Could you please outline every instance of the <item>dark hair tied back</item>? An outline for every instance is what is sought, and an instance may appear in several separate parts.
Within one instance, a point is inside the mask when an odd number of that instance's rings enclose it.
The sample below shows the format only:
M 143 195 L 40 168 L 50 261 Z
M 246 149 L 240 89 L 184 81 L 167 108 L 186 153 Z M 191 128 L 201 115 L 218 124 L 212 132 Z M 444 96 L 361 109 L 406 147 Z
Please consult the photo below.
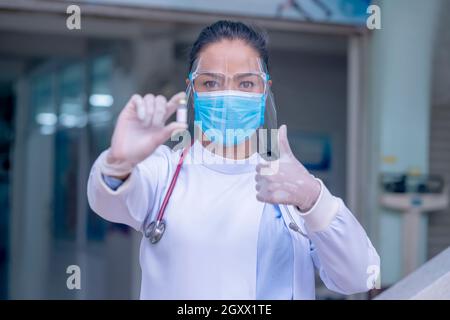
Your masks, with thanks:
M 259 53 L 260 57 L 268 69 L 267 35 L 264 31 L 259 31 L 241 22 L 221 20 L 211 25 L 204 28 L 200 33 L 193 45 L 189 57 L 189 71 L 191 69 L 200 52 L 206 45 L 220 41 L 224 39 L 233 40 L 242 40 L 255 49 Z

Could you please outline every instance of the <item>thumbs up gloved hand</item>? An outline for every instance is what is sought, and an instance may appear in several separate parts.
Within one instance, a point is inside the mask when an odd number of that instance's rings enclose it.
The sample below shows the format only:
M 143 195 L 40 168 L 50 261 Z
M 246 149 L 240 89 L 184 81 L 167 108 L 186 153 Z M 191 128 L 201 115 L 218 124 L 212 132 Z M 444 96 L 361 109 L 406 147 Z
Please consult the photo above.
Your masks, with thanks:
M 295 205 L 302 212 L 307 212 L 313 207 L 319 196 L 321 191 L 321 184 L 295 157 L 291 151 L 287 137 L 287 129 L 286 125 L 282 125 L 279 129 L 278 135 L 280 158 L 275 161 L 259 164 L 256 167 L 257 174 L 255 178 L 256 182 L 257 198 L 260 201 L 275 204 Z
M 175 122 L 165 125 L 168 118 L 177 110 L 180 100 L 185 98 L 185 92 L 180 92 L 172 97 L 167 103 L 166 97 L 148 94 L 143 97 L 139 95 L 133 95 L 119 115 L 118 120 L 113 135 L 110 148 L 103 159 L 101 170 L 103 174 L 122 179 L 126 178 L 135 166 L 154 152 L 156 148 L 170 138 L 173 133 L 187 128 L 187 124 Z

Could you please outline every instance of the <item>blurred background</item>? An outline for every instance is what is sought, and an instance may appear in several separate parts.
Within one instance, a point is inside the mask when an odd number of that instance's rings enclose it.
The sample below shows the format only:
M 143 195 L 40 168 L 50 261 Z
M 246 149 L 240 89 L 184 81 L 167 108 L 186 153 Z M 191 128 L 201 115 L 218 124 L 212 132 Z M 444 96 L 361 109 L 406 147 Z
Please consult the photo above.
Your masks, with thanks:
M 291 145 L 298 158 L 338 196 L 343 198 L 367 231 L 382 259 L 380 290 L 351 297 L 340 296 L 327 290 L 317 281 L 317 298 L 322 299 L 368 299 L 393 285 L 450 246 L 450 215 L 447 183 L 450 179 L 450 0 L 235 0 L 219 1 L 197 0 L 0 0 L 0 299 L 137 299 L 140 284 L 139 249 L 140 235 L 127 227 L 106 222 L 91 211 L 87 203 L 86 186 L 90 166 L 102 150 L 107 149 L 117 115 L 133 93 L 155 93 L 169 96 L 185 88 L 188 51 L 202 27 L 220 19 L 242 20 L 266 29 L 270 37 L 270 69 L 279 122 L 288 124 Z M 81 290 L 69 290 L 66 285 L 68 265 L 79 265 L 81 270 Z M 81 8 L 81 29 L 68 30 L 66 9 L 73 3 Z M 381 29 L 369 30 L 366 24 L 370 3 L 381 7 Z

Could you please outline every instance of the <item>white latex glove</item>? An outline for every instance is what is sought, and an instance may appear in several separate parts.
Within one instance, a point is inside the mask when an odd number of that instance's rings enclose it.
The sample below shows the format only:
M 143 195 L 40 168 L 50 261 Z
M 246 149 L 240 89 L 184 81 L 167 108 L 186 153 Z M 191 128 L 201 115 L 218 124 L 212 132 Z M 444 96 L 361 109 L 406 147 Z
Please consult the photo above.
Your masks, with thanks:
M 256 182 L 257 200 L 268 203 L 277 204 L 293 205 L 298 207 L 300 211 L 305 212 L 311 209 L 320 195 L 321 185 L 319 181 L 312 175 L 308 171 L 295 157 L 291 151 L 287 137 L 287 129 L 286 125 L 282 125 L 279 129 L 278 136 L 280 156 L 278 160 L 269 162 L 261 163 L 256 166 L 257 173 L 255 177 Z
M 119 115 L 112 138 L 111 145 L 106 156 L 102 162 L 101 172 L 106 175 L 117 177 L 124 178 L 130 173 L 135 166 L 154 152 L 156 148 L 162 144 L 176 132 L 187 129 L 187 124 L 183 123 L 175 122 L 165 125 L 168 118 L 177 110 L 180 100 L 185 98 L 185 92 L 180 92 L 172 97 L 168 103 L 165 97 L 148 94 L 143 97 L 139 95 L 133 95 Z

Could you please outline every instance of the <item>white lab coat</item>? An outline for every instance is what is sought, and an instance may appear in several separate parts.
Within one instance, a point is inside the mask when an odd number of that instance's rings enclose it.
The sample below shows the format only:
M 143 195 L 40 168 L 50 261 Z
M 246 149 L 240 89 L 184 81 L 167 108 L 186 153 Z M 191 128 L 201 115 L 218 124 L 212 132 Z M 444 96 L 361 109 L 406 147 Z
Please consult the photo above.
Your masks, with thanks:
M 140 261 L 142 273 L 141 299 L 256 299 L 256 263 L 259 222 L 265 204 L 256 200 L 254 160 L 259 161 L 259 155 L 255 154 L 247 161 L 235 161 L 236 167 L 217 163 L 217 158 L 196 142 L 185 160 L 165 213 L 167 228 L 160 242 L 152 245 L 146 237 L 142 238 L 140 249 Z M 283 217 L 288 225 L 292 221 L 287 210 L 308 238 L 290 229 L 294 251 L 294 273 L 293 277 L 294 299 L 315 299 L 314 267 L 319 269 L 321 278 L 329 289 L 345 294 L 367 291 L 374 285 L 380 262 L 379 256 L 361 226 L 344 204 L 342 200 L 331 195 L 322 183 L 322 191 L 314 207 L 304 215 L 290 206 L 280 206 Z M 88 183 L 88 198 L 91 209 L 107 220 L 126 224 L 141 232 L 146 225 L 155 218 L 179 158 L 180 152 L 173 152 L 166 146 L 160 146 L 153 154 L 137 166 L 127 180 L 115 192 L 107 186 L 102 177 L 99 164 L 105 153 L 101 155 L 92 168 Z

